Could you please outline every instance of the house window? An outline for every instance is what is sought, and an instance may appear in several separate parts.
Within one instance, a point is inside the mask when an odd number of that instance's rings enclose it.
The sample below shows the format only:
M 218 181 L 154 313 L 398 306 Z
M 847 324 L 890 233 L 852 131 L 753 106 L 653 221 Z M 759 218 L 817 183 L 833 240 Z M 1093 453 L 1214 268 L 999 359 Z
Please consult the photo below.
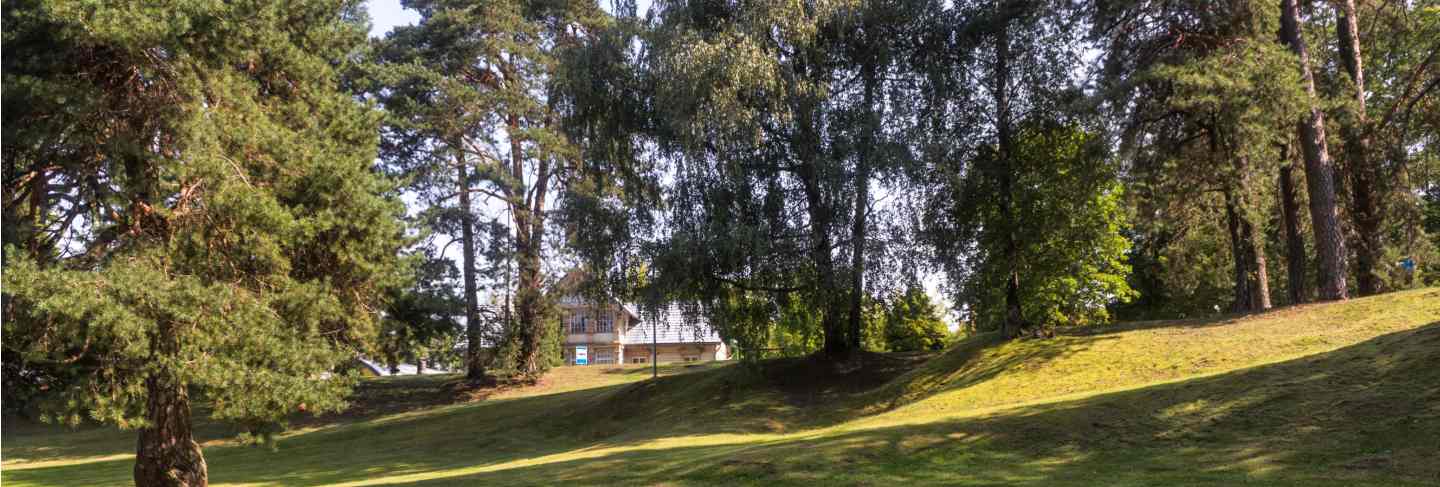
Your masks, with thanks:
M 607 314 L 597 317 L 596 323 L 596 329 L 595 333 L 609 333 L 613 332 L 613 324 L 612 317 Z
M 684 356 L 683 359 L 684 362 L 695 362 L 699 361 L 699 357 L 697 356 Z
M 572 316 L 570 324 L 570 333 L 585 333 L 586 320 L 584 316 Z
M 593 362 L 595 364 L 615 364 L 615 359 L 614 354 L 612 350 L 596 350 Z
M 644 357 L 632 357 L 631 359 L 631 363 L 634 364 L 642 364 L 647 363 L 648 358 Z

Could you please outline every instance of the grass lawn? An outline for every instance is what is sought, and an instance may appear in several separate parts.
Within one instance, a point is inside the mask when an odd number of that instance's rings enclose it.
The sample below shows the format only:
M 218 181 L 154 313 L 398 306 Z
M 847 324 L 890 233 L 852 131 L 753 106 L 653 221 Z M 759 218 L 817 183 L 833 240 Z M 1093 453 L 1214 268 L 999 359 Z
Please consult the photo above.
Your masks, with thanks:
M 847 373 L 802 360 L 771 361 L 758 369 L 726 364 L 662 367 L 663 378 L 649 382 L 649 368 L 568 367 L 557 369 L 539 386 L 502 391 L 480 401 L 442 402 L 445 375 L 370 380 L 357 394 L 357 409 L 337 418 L 306 422 L 282 435 L 276 449 L 235 445 L 222 425 L 199 425 L 213 485 L 897 485 L 1190 485 L 1440 485 L 1440 289 L 1423 289 L 1331 304 L 1309 305 L 1254 315 L 1198 320 L 1133 323 L 1072 331 L 1054 339 L 1001 343 L 981 335 L 933 356 L 869 356 L 869 372 Z M 129 484 L 134 434 L 108 428 L 60 429 L 5 419 L 2 480 L 6 486 Z

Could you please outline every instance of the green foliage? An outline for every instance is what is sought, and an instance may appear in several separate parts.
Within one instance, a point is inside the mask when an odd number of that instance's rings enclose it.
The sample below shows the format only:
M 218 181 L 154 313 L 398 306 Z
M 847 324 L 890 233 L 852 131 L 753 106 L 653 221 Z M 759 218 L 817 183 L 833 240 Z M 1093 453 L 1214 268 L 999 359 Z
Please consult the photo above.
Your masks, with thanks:
M 426 365 L 442 365 L 454 369 L 462 364 L 456 350 L 456 340 L 464 331 L 459 319 L 465 314 L 463 298 L 457 294 L 457 270 L 449 261 L 422 254 L 413 254 L 413 276 L 409 286 L 390 290 L 378 340 L 379 352 L 388 364 L 406 361 L 419 364 L 418 359 L 424 359 Z
M 329 373 L 375 335 L 376 311 L 383 290 L 396 282 L 402 208 L 390 183 L 373 172 L 378 114 L 342 91 L 340 76 L 365 38 L 357 2 L 119 4 L 115 3 L 27 2 L 6 6 L 4 119 L 6 195 L 28 194 L 23 205 L 5 205 L 5 225 L 25 219 L 37 224 L 7 236 L 4 267 L 6 360 L 15 358 L 27 369 L 83 371 L 46 390 L 46 418 L 75 425 L 89 418 L 128 427 L 145 426 L 146 378 L 166 377 L 207 397 L 218 419 L 271 422 L 298 411 L 323 412 L 341 409 L 350 378 Z
M 478 221 L 464 205 L 451 204 L 462 194 L 502 208 L 506 248 L 494 277 L 505 276 L 496 286 L 513 295 L 514 313 L 503 348 L 514 352 L 517 366 L 526 374 L 541 374 L 554 359 L 548 348 L 558 339 L 552 329 L 556 317 L 542 295 L 544 283 L 542 259 L 555 254 L 547 246 L 552 228 L 546 223 L 555 207 L 553 199 L 570 181 L 573 170 L 582 165 L 580 150 L 571 141 L 560 120 L 565 96 L 558 93 L 565 82 L 560 61 L 609 21 L 593 0 L 581 2 L 421 0 L 408 5 L 421 13 L 419 24 L 399 27 L 375 46 L 376 65 L 372 67 L 367 92 L 380 99 L 388 114 L 383 154 L 395 171 L 410 175 L 427 206 L 447 209 L 441 226 L 459 230 L 467 244 L 474 244 L 466 225 Z
M 820 320 L 821 311 L 815 304 L 801 299 L 783 298 L 774 302 L 762 293 L 738 292 L 721 301 L 708 311 L 711 321 L 722 335 L 733 342 L 735 355 L 743 361 L 752 362 L 767 358 L 804 356 L 813 353 L 821 348 L 824 336 Z
M 884 314 L 884 337 L 887 351 L 898 351 L 941 350 L 952 336 L 940 315 L 938 307 L 933 303 L 923 288 L 912 286 L 889 302 Z
M 994 197 L 994 179 L 986 174 L 993 162 L 994 152 L 983 151 L 970 164 L 966 178 L 955 182 L 958 194 L 947 215 L 934 215 L 959 225 L 956 230 L 961 239 L 975 238 L 976 246 L 967 261 L 968 271 L 959 283 L 959 306 L 981 330 L 997 327 L 1004 319 L 1004 289 L 1009 270 L 1002 254 L 1004 230 L 1015 231 L 1024 319 L 1049 326 L 1104 323 L 1110 320 L 1107 305 L 1132 299 L 1135 293 L 1125 280 L 1130 270 L 1125 258 L 1131 243 L 1122 233 L 1126 223 L 1123 198 L 1114 163 L 1108 157 L 1098 137 L 1078 127 L 1048 122 L 1035 122 L 1022 125 L 1010 163 L 1016 176 L 1013 220 L 1002 219 Z

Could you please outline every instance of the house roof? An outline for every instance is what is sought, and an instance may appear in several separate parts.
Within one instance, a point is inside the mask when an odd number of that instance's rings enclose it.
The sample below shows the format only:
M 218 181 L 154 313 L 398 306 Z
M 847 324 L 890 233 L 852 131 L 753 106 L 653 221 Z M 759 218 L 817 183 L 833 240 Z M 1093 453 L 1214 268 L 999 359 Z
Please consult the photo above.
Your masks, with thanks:
M 583 279 L 588 279 L 588 275 L 581 270 L 571 270 L 558 281 L 552 290 L 561 296 L 560 303 L 594 305 L 599 303 L 590 297 L 581 295 L 576 292 L 580 286 Z M 618 300 L 611 298 L 604 298 L 605 303 L 616 306 L 633 318 L 639 319 L 639 315 L 633 306 L 622 303 Z
M 641 318 L 640 323 L 630 328 L 625 335 L 625 342 L 637 344 L 651 343 L 666 344 L 689 343 L 720 343 L 721 339 L 717 332 L 706 320 L 703 314 L 696 313 L 687 320 L 686 314 L 680 305 L 671 305 L 652 316 L 648 313 L 640 314 Z M 652 332 L 654 337 L 652 342 Z
M 359 360 L 361 364 L 380 376 L 392 376 L 387 365 L 361 357 Z M 417 366 L 413 364 L 401 363 L 397 365 L 398 373 L 393 375 L 417 375 Z M 449 370 L 425 367 L 423 374 L 440 374 L 449 373 Z

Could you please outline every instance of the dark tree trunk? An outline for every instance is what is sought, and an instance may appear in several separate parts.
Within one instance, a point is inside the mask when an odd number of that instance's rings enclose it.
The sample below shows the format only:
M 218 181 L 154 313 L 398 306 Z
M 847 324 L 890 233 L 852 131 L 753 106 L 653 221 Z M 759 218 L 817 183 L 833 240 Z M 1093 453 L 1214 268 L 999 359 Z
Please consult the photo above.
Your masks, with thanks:
M 1243 239 L 1240 231 L 1239 212 L 1233 191 L 1225 191 L 1225 208 L 1228 234 L 1230 239 L 1233 264 L 1233 296 L 1231 311 L 1236 312 L 1250 311 L 1251 294 L 1250 282 L 1247 278 L 1249 273 L 1248 260 L 1243 249 Z
M 1248 306 L 1251 311 L 1258 311 L 1269 310 L 1272 306 L 1268 278 L 1268 265 L 1264 250 L 1263 240 L 1254 223 L 1241 208 L 1239 216 L 1240 228 L 1240 234 L 1247 270 L 1246 278 L 1250 292 Z
M 1232 191 L 1226 191 L 1226 211 L 1228 227 L 1232 245 L 1232 254 L 1234 262 L 1234 301 L 1231 309 L 1236 312 L 1261 311 L 1272 307 L 1269 294 L 1267 265 L 1262 243 L 1251 219 L 1247 216 L 1243 200 Z
M 543 318 L 540 313 L 542 294 L 540 274 L 541 268 L 538 253 L 531 249 L 535 243 L 527 238 L 519 246 L 520 255 L 517 256 L 518 274 L 516 300 L 516 324 L 519 340 L 518 368 L 521 373 L 530 376 L 538 375 L 543 369 L 541 350 L 545 331 L 541 322 Z
M 1319 264 L 1318 281 L 1318 297 L 1322 300 L 1342 300 L 1348 298 L 1345 243 L 1340 226 L 1337 208 L 1334 169 L 1329 154 L 1325 133 L 1325 117 L 1318 104 L 1308 50 L 1300 30 L 1298 8 L 1295 0 L 1282 0 L 1281 39 L 1299 57 L 1305 88 L 1310 100 L 1311 107 L 1309 115 L 1297 124 L 1304 159 L 1312 225 Z
M 1309 301 L 1308 282 L 1306 276 L 1307 260 L 1305 246 L 1299 222 L 1300 206 L 1296 199 L 1296 192 L 1292 166 L 1287 147 L 1282 149 L 1282 156 L 1286 161 L 1279 173 L 1279 177 L 1282 217 L 1286 241 L 1287 258 L 1286 262 L 1288 294 L 1291 304 L 1300 304 Z
M 170 371 L 163 368 L 152 372 L 146 380 L 147 397 L 146 418 L 149 424 L 139 431 L 135 464 L 133 474 L 136 485 L 144 487 L 199 487 L 208 485 L 207 467 L 199 445 L 193 439 L 191 428 L 191 413 L 187 390 Z M 174 354 L 178 352 L 178 340 L 171 325 L 163 325 L 151 339 L 158 354 Z
M 458 154 L 461 149 L 457 149 L 457 158 L 459 194 L 459 205 L 463 220 L 461 224 L 462 234 L 462 275 L 465 295 L 466 333 L 466 343 L 467 347 L 465 363 L 467 380 L 474 382 L 483 380 L 485 372 L 481 354 L 481 326 L 478 309 L 477 287 L 474 262 L 475 252 L 475 236 L 472 219 L 472 209 L 469 191 L 470 188 L 465 158 Z
M 871 159 L 879 128 L 879 122 L 875 107 L 875 94 L 878 88 L 878 78 L 874 62 L 870 61 L 863 67 L 864 91 L 863 101 L 866 113 L 866 120 L 858 150 L 855 205 L 852 233 L 852 274 L 849 325 L 849 349 L 860 350 L 863 330 L 863 302 L 865 294 L 864 274 L 865 270 L 865 246 L 866 242 L 868 205 L 869 201 L 868 188 L 871 171 Z M 872 32 L 865 32 L 868 37 L 875 34 Z
M 1025 325 L 1022 302 L 1020 297 L 1019 262 L 1020 258 L 1018 240 L 1014 229 L 1021 226 L 1013 208 L 1014 197 L 1013 192 L 1014 165 L 1010 158 L 1013 154 L 1013 141 L 1009 86 L 1010 82 L 1010 57 L 1008 31 L 1008 16 L 1000 20 L 995 37 L 995 64 L 994 95 L 996 106 L 996 126 L 999 150 L 997 156 L 995 173 L 1001 218 L 1004 222 L 1002 227 L 1007 277 L 1005 297 L 1005 318 L 1002 328 L 1002 334 L 1008 337 L 1017 336 Z
M 532 188 L 514 188 L 510 194 L 512 218 L 516 228 L 516 259 L 518 270 L 516 301 L 516 311 L 519 346 L 518 368 L 521 373 L 534 378 L 546 368 L 544 351 L 542 347 L 548 333 L 558 333 L 558 330 L 549 330 L 545 321 L 543 299 L 541 259 L 545 224 L 545 205 L 550 173 L 549 159 L 541 158 L 538 162 Z M 525 181 L 523 142 L 517 135 L 521 129 L 519 117 L 513 114 L 508 117 L 511 151 L 511 176 L 516 181 Z
M 426 364 L 425 363 L 425 358 L 417 356 L 417 375 L 423 375 Z
M 1341 127 L 1346 153 L 1346 167 L 1351 180 L 1353 207 L 1351 213 L 1358 236 L 1356 252 L 1357 291 L 1363 296 L 1376 294 L 1382 290 L 1376 269 L 1383 247 L 1381 227 L 1384 216 L 1377 193 L 1378 170 L 1371 161 L 1366 106 L 1365 81 L 1355 4 L 1354 0 L 1344 0 L 1339 2 L 1339 15 L 1337 29 L 1339 51 L 1342 63 L 1354 86 L 1352 116 Z
M 801 180 L 807 204 L 807 212 L 810 218 L 810 257 L 818 273 L 817 299 L 822 307 L 822 328 L 824 332 L 824 355 L 833 360 L 848 359 L 850 350 L 840 312 L 844 307 L 839 292 L 839 282 L 835 275 L 830 234 L 831 222 L 831 210 L 824 200 L 815 161 L 819 156 L 818 137 L 814 128 L 813 113 L 809 112 L 815 107 L 811 105 L 802 109 L 798 122 L 802 139 L 801 144 L 807 154 L 802 155 L 802 161 L 798 164 L 797 173 Z

